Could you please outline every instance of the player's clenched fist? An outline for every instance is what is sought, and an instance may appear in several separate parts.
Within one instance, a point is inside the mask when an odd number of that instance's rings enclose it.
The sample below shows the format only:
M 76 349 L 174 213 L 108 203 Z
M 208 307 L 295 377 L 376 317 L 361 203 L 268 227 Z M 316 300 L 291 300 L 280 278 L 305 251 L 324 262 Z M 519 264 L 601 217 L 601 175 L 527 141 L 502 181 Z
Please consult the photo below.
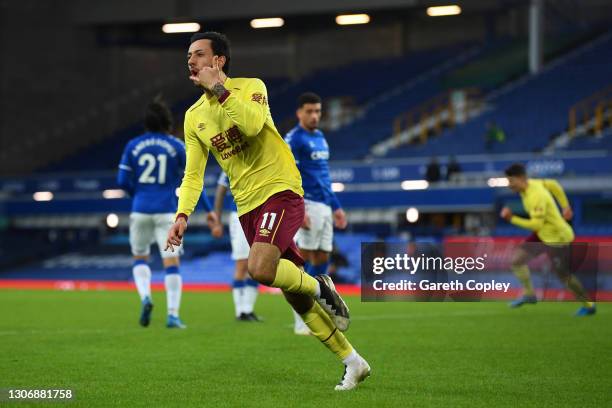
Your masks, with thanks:
M 180 246 L 184 235 L 184 233 L 187 228 L 187 222 L 183 217 L 179 217 L 171 227 L 168 232 L 167 242 L 165 250 L 169 250 L 174 252 L 174 246 Z

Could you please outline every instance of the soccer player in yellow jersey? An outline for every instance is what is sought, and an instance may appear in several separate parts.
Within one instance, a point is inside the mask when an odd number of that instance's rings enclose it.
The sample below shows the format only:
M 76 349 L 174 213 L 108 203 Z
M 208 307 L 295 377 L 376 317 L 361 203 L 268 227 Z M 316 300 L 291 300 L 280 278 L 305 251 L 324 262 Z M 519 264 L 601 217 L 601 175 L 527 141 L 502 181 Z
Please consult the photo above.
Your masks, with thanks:
M 508 206 L 501 210 L 500 216 L 514 225 L 533 231 L 533 232 L 514 253 L 512 261 L 512 269 L 524 288 L 524 294 L 509 305 L 517 308 L 525 304 L 533 304 L 537 303 L 527 264 L 530 259 L 543 253 L 547 254 L 558 277 L 574 294 L 577 300 L 581 301 L 584 305 L 577 311 L 576 316 L 586 316 L 595 314 L 596 310 L 594 303 L 589 301 L 588 296 L 580 282 L 571 272 L 571 244 L 574 239 L 574 231 L 567 221 L 573 217 L 572 209 L 562 187 L 557 181 L 550 179 L 533 179 L 527 177 L 524 165 L 517 163 L 508 167 L 505 171 L 509 184 L 509 188 L 514 192 L 520 194 L 524 208 L 529 215 L 528 219 L 514 215 Z M 555 199 L 561 207 L 562 214 L 557 206 Z
M 229 41 L 224 35 L 213 32 L 193 34 L 187 55 L 187 62 L 191 81 L 203 90 L 202 96 L 186 111 L 184 128 L 186 151 L 186 168 L 180 189 L 178 208 L 175 222 L 168 232 L 167 246 L 171 249 L 181 244 L 188 220 L 202 191 L 205 167 L 210 151 L 229 178 L 231 192 L 237 205 L 240 222 L 250 247 L 248 259 L 248 271 L 252 278 L 262 284 L 281 289 L 289 303 L 301 316 L 311 331 L 325 346 L 342 360 L 345 366 L 345 374 L 335 390 L 350 390 L 369 375 L 370 368 L 367 362 L 355 351 L 342 332 L 348 328 L 349 320 L 348 308 L 336 291 L 329 277 L 322 275 L 312 277 L 305 273 L 302 266 L 304 262 L 293 240 L 304 219 L 304 205 L 300 174 L 290 149 L 276 129 L 269 109 L 266 88 L 261 80 L 254 78 L 228 78 L 231 57 Z

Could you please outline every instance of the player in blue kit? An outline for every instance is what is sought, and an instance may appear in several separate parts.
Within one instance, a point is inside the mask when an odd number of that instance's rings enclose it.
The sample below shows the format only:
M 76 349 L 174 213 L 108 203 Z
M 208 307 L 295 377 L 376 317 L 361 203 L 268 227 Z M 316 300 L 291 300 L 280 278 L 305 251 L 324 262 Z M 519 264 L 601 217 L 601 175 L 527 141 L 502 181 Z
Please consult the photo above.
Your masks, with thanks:
M 318 128 L 322 113 L 321 98 L 314 93 L 308 92 L 301 95 L 298 100 L 298 108 L 296 114 L 300 123 L 286 134 L 285 140 L 290 146 L 302 178 L 302 185 L 304 190 L 305 210 L 305 216 L 304 223 L 296 235 L 297 244 L 306 262 L 304 266 L 306 271 L 313 276 L 327 273 L 333 241 L 333 227 L 344 229 L 347 224 L 346 216 L 338 199 L 332 189 L 329 171 L 329 148 L 324 135 Z M 295 321 L 294 332 L 303 335 L 310 334 L 309 330 L 298 314 L 294 312 Z
M 256 322 L 261 321 L 258 316 L 254 313 L 254 307 L 258 293 L 258 282 L 248 276 L 248 257 L 250 248 L 241 226 L 238 215 L 236 204 L 232 197 L 230 208 L 229 229 L 232 253 L 231 251 L 231 257 L 235 262 L 234 280 L 232 286 L 232 294 L 235 307 L 235 316 L 238 321 L 252 321 Z M 223 171 L 219 176 L 217 190 L 215 196 L 214 209 L 220 221 L 223 208 L 223 203 L 226 195 L 229 189 L 229 179 Z
M 186 328 L 179 316 L 179 311 L 182 289 L 182 280 L 179 270 L 179 254 L 164 250 L 167 231 L 174 221 L 174 214 L 177 209 L 176 190 L 180 183 L 185 165 L 186 156 L 184 143 L 170 134 L 173 124 L 171 112 L 160 99 L 156 98 L 146 108 L 144 120 L 145 133 L 129 141 L 124 150 L 119 167 L 117 184 L 132 196 L 132 211 L 130 215 L 130 246 L 134 258 L 133 276 L 142 304 L 140 324 L 145 327 L 149 325 L 153 306 L 151 292 L 151 270 L 148 264 L 151 243 L 157 243 L 166 273 L 164 282 L 167 296 L 167 328 Z M 203 192 L 203 205 L 208 213 L 207 221 L 211 229 L 221 227 Z

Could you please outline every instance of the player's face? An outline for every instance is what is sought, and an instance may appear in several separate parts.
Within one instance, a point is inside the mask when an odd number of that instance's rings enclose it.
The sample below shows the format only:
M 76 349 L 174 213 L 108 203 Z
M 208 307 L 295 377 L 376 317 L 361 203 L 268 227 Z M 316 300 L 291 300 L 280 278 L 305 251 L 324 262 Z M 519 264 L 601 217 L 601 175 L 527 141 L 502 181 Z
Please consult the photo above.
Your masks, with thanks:
M 194 41 L 190 46 L 187 54 L 188 64 L 188 68 L 190 75 L 197 76 L 197 74 L 203 67 L 212 67 L 215 59 L 211 45 L 211 40 L 205 39 Z
M 297 110 L 297 115 L 300 122 L 301 126 L 311 131 L 317 128 L 319 124 L 321 116 L 321 103 L 307 103 Z
M 522 192 L 525 189 L 526 185 L 526 178 L 524 177 L 514 176 L 511 176 L 507 177 L 509 184 L 508 186 L 513 192 L 518 193 Z

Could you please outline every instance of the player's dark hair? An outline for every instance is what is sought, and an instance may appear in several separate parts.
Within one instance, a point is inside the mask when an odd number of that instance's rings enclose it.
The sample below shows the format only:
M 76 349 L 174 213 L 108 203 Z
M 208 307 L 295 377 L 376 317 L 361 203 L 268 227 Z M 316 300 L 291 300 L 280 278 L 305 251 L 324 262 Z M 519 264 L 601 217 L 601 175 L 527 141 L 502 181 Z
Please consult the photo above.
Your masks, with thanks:
M 171 111 L 162 99 L 161 96 L 157 96 L 148 104 L 145 110 L 144 121 L 144 126 L 147 131 L 161 133 L 170 133 L 173 128 L 173 119 Z
M 211 41 L 211 47 L 214 55 L 220 56 L 224 56 L 226 60 L 222 70 L 226 75 L 229 75 L 230 69 L 230 62 L 231 58 L 230 43 L 229 39 L 223 34 L 216 32 L 209 31 L 211 32 L 196 33 L 191 36 L 190 44 L 198 40 L 207 39 Z
M 298 99 L 298 108 L 302 108 L 304 104 L 312 104 L 321 103 L 321 99 L 320 96 L 312 92 L 306 92 L 302 94 L 301 94 Z
M 526 176 L 526 171 L 525 166 L 521 163 L 514 163 L 505 169 L 505 175 L 509 177 L 522 177 Z

